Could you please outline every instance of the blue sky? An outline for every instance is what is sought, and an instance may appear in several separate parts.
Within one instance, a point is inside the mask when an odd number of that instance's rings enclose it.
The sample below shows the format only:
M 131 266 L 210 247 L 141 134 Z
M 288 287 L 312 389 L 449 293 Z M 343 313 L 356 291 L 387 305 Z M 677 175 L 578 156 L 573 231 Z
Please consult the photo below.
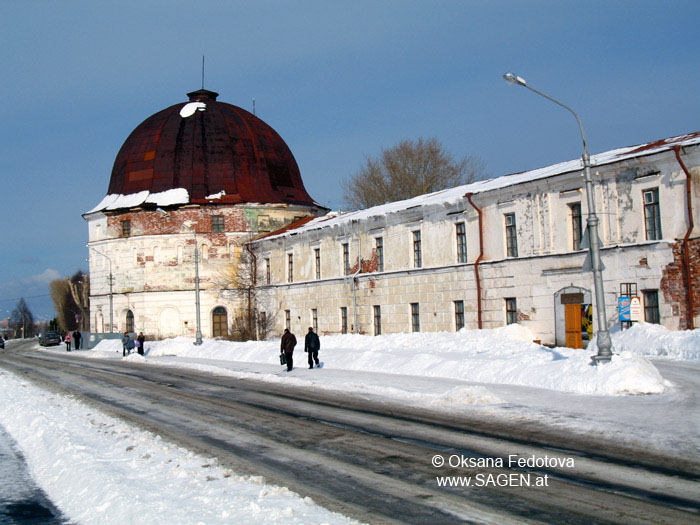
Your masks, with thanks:
M 38 318 L 53 315 L 47 285 L 50 280 L 86 268 L 87 226 L 81 216 L 105 196 L 115 155 L 130 132 L 147 117 L 165 107 L 186 100 L 185 93 L 201 86 L 201 55 L 206 55 L 205 87 L 220 93 L 220 100 L 251 110 L 254 98 L 258 115 L 280 133 L 297 159 L 307 189 L 315 200 L 336 210 L 342 206 L 341 180 L 356 172 L 365 157 L 406 138 L 437 137 L 453 154 L 479 156 L 493 177 L 580 157 L 582 144 L 572 115 L 525 89 L 506 85 L 500 76 L 511 69 L 533 85 L 572 106 L 582 118 L 591 153 L 700 130 L 700 31 L 700 4 L 696 1 L 495 1 L 229 1 L 11 2 L 0 2 L 0 59 L 3 67 L 0 142 L 2 249 L 0 253 L 0 318 L 6 315 L 23 295 Z

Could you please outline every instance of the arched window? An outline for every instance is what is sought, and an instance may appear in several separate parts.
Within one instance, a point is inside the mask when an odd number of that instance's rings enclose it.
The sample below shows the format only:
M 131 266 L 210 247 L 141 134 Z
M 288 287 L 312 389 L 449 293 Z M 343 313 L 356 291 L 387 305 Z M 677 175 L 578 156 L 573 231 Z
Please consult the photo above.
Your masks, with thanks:
M 204 244 L 201 249 L 202 257 L 203 260 L 208 260 L 209 258 L 209 246 L 205 244 Z
M 213 310 L 212 315 L 212 331 L 213 337 L 228 337 L 228 327 L 227 312 L 224 307 L 218 307 Z
M 177 263 L 179 264 L 183 262 L 183 247 L 182 245 L 178 245 L 177 248 Z
M 134 315 L 132 311 L 129 309 L 126 313 L 126 329 L 125 331 L 130 333 L 135 332 L 134 327 Z

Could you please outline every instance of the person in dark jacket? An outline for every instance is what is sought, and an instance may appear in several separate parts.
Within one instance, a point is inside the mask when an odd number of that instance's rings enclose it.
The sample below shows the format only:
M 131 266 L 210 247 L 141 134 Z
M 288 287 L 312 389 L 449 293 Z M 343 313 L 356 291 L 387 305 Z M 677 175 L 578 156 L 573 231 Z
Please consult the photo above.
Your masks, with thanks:
M 123 356 L 130 354 L 133 349 L 134 349 L 135 345 L 134 341 L 130 338 L 129 334 L 125 332 L 123 339 Z
M 287 367 L 287 371 L 291 371 L 293 367 L 293 354 L 294 348 L 297 343 L 296 337 L 289 330 L 285 328 L 284 333 L 281 339 L 281 350 L 285 355 Z
M 81 334 L 79 330 L 76 329 L 73 333 L 72 336 L 73 341 L 75 350 L 79 350 L 80 348 L 81 338 Z
M 139 354 L 144 355 L 145 351 L 145 337 L 141 331 L 137 337 L 137 341 L 139 342 L 138 349 L 139 350 L 137 350 Z
M 309 368 L 313 369 L 314 362 L 319 367 L 319 363 L 318 352 L 320 348 L 320 341 L 318 335 L 314 332 L 312 327 L 309 327 L 308 332 L 305 337 L 305 350 L 308 354 L 308 358 Z

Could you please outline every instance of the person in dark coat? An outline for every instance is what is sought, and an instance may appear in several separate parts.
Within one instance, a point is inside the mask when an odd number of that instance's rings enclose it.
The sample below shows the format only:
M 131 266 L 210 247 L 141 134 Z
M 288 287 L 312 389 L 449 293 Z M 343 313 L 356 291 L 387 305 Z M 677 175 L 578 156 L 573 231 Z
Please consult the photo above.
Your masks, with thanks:
M 129 334 L 125 332 L 123 339 L 123 356 L 129 355 L 135 346 L 135 345 L 134 341 L 130 338 Z
M 139 342 L 138 349 L 139 350 L 137 350 L 139 354 L 144 355 L 145 349 L 145 337 L 141 331 L 137 337 L 137 341 Z
M 74 347 L 76 350 L 80 350 L 81 334 L 77 329 L 73 332 L 72 337 L 74 343 Z
M 293 367 L 293 354 L 294 348 L 297 343 L 296 337 L 289 330 L 285 328 L 284 333 L 281 339 L 281 350 L 285 355 L 287 367 L 287 371 L 291 371 Z
M 318 335 L 314 332 L 312 327 L 309 327 L 308 332 L 305 337 L 305 350 L 308 354 L 308 358 L 309 368 L 313 369 L 314 362 L 319 367 L 319 363 L 318 352 L 320 348 L 320 341 Z

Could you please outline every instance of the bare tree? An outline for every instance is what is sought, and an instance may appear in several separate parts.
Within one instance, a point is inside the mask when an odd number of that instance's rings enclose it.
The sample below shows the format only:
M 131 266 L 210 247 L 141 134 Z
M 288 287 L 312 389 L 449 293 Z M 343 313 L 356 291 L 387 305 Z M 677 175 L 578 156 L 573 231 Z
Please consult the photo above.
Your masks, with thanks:
M 72 277 L 66 279 L 72 297 L 80 312 L 79 322 L 77 328 L 81 330 L 89 330 L 89 306 L 90 284 L 89 275 L 83 273 L 82 270 L 78 270 Z
M 238 340 L 260 340 L 265 338 L 269 331 L 273 320 L 264 308 L 265 293 L 260 287 L 261 275 L 261 263 L 257 247 L 252 246 L 246 242 L 243 242 L 237 259 L 223 272 L 215 284 L 219 290 L 219 295 L 235 300 L 240 305 L 240 309 L 234 313 L 232 324 L 232 337 Z
M 9 327 L 14 330 L 15 337 L 30 337 L 34 335 L 34 318 L 32 313 L 23 298 L 20 299 L 16 307 L 11 313 L 9 324 Z
M 469 183 L 485 177 L 484 163 L 477 158 L 467 156 L 460 160 L 453 157 L 436 138 L 424 139 L 420 138 L 416 141 L 404 140 L 389 149 L 383 149 L 377 158 L 366 157 L 364 164 L 357 173 L 341 183 L 344 191 L 344 202 L 351 208 L 360 209 L 417 196 Z
M 71 331 L 75 329 L 85 330 L 89 330 L 89 276 L 78 270 L 73 276 L 62 279 L 53 280 L 50 284 L 50 290 L 54 308 L 57 313 L 58 324 L 61 331 Z

